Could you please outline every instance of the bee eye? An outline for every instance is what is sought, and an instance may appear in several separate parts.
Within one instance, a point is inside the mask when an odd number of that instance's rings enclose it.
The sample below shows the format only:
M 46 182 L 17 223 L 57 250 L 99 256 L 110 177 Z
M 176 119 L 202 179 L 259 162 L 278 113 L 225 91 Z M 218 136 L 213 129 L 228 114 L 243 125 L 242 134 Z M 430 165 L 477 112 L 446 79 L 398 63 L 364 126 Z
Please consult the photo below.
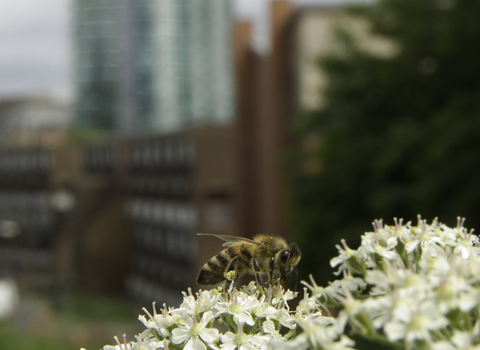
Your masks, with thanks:
M 290 256 L 290 251 L 286 250 L 285 250 L 281 252 L 279 257 L 281 262 L 284 264 L 286 264 Z

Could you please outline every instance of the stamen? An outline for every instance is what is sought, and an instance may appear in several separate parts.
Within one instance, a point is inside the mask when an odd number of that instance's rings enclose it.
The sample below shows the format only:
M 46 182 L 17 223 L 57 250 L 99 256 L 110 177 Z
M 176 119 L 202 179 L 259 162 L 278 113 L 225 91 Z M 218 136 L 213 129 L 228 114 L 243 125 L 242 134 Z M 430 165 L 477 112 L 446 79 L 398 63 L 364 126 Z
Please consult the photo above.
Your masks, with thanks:
M 471 229 L 468 233 L 466 231 L 466 235 L 465 238 L 469 240 L 473 234 L 474 230 L 475 229 Z
M 154 319 L 154 318 L 144 306 L 142 309 L 147 315 L 148 315 L 150 319 Z
M 378 230 L 383 229 L 383 219 L 381 219 L 377 221 L 378 229 L 380 229 Z
M 158 315 L 156 309 L 156 301 L 153 301 L 152 304 L 153 312 L 154 316 L 157 316 Z
M 465 222 L 465 218 L 461 218 L 459 215 L 457 218 L 457 227 L 455 227 L 459 229 L 462 228 Z
M 313 275 L 311 274 L 309 274 L 309 278 L 312 284 L 315 288 L 319 288 L 318 287 L 314 279 L 313 280 Z
M 421 231 L 422 233 L 426 233 L 427 231 L 427 227 L 426 220 L 422 220 L 421 225 Z
M 144 344 L 141 338 L 137 335 L 136 334 L 135 338 L 137 342 L 140 346 L 143 346 Z
M 335 246 L 340 253 L 345 252 L 345 251 L 340 245 L 336 244 Z M 272 284 L 273 286 L 273 283 Z
M 377 231 L 383 229 L 383 219 L 377 220 L 376 218 L 373 223 L 374 228 L 374 232 L 377 233 L 379 232 Z
M 438 217 L 435 217 L 432 223 L 432 225 L 433 229 L 437 229 L 438 227 Z
M 396 229 L 399 230 L 401 229 L 403 221 L 403 218 L 397 219 L 395 216 L 394 220 Z
M 121 343 L 120 344 L 119 340 L 117 336 L 114 336 L 114 338 L 117 343 L 120 347 L 121 348 L 122 348 Z

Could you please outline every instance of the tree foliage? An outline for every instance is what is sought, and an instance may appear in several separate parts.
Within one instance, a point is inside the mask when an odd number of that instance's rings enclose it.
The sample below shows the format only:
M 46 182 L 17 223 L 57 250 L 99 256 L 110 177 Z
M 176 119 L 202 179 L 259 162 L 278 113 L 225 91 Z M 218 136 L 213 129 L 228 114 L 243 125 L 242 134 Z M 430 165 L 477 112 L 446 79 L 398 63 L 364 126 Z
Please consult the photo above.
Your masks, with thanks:
M 336 253 L 334 246 L 343 238 L 353 245 L 357 245 L 361 234 L 368 229 L 374 219 L 383 218 L 392 225 L 394 217 L 415 220 L 418 213 L 430 220 L 438 216 L 448 224 L 454 224 L 457 216 L 466 217 L 468 226 L 480 228 L 480 45 L 480 0 L 379 0 L 373 4 L 354 8 L 353 12 L 369 21 L 373 33 L 394 42 L 399 51 L 391 57 L 381 57 L 363 50 L 355 39 L 343 32 L 338 38 L 343 47 L 342 52 L 319 59 L 319 66 L 328 75 L 330 83 L 324 94 L 327 102 L 321 110 L 312 111 L 299 118 L 297 138 L 315 137 L 319 140 L 317 148 L 308 150 L 298 147 L 294 152 L 292 168 L 292 202 L 294 227 L 303 250 L 301 272 L 313 272 L 311 266 L 318 267 L 314 274 L 322 282 L 331 279 L 329 261 Z M 321 170 L 317 172 L 304 172 L 301 165 L 312 160 L 320 163 Z

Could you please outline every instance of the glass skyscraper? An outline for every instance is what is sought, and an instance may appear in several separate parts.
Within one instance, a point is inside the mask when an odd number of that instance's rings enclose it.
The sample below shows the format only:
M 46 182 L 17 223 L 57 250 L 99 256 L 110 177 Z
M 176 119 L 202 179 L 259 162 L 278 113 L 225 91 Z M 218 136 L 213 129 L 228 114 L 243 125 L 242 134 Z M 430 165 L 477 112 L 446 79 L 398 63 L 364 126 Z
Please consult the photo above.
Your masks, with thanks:
M 232 27 L 233 23 L 229 0 L 74 0 L 75 36 L 76 107 L 75 118 L 77 126 L 102 128 L 125 132 L 150 131 L 166 132 L 197 124 L 213 123 L 228 124 L 234 117 L 234 92 Z

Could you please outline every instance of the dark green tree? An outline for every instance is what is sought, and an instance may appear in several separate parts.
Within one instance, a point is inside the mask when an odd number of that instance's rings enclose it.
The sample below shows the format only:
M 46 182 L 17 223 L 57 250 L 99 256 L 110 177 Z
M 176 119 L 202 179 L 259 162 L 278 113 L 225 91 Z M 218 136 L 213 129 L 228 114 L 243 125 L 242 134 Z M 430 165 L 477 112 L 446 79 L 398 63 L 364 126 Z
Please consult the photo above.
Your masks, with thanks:
M 298 147 L 294 152 L 292 171 L 292 194 L 293 222 L 303 254 L 300 270 L 303 274 L 312 272 L 322 284 L 333 277 L 329 262 L 337 253 L 335 246 L 344 237 L 348 244 L 357 248 L 361 233 L 372 229 L 371 222 L 382 217 L 386 223 L 393 224 L 393 217 L 402 218 L 406 221 L 415 220 L 418 213 L 429 221 L 438 216 L 441 221 L 454 226 L 457 216 L 467 217 L 466 227 L 480 228 L 480 0 L 379 0 L 373 4 L 353 9 L 354 14 L 365 18 L 371 25 L 372 34 L 388 39 L 398 48 L 397 52 L 389 57 L 381 57 L 361 49 L 357 41 L 345 32 L 339 32 L 338 40 L 344 45 L 342 52 L 321 58 L 319 64 L 329 78 L 329 87 L 323 92 L 327 104 L 320 110 L 310 112 L 299 118 L 297 138 L 301 141 L 308 137 L 319 140 L 317 148 L 308 150 Z M 318 162 L 321 170 L 317 172 L 305 172 L 301 165 L 310 161 Z

